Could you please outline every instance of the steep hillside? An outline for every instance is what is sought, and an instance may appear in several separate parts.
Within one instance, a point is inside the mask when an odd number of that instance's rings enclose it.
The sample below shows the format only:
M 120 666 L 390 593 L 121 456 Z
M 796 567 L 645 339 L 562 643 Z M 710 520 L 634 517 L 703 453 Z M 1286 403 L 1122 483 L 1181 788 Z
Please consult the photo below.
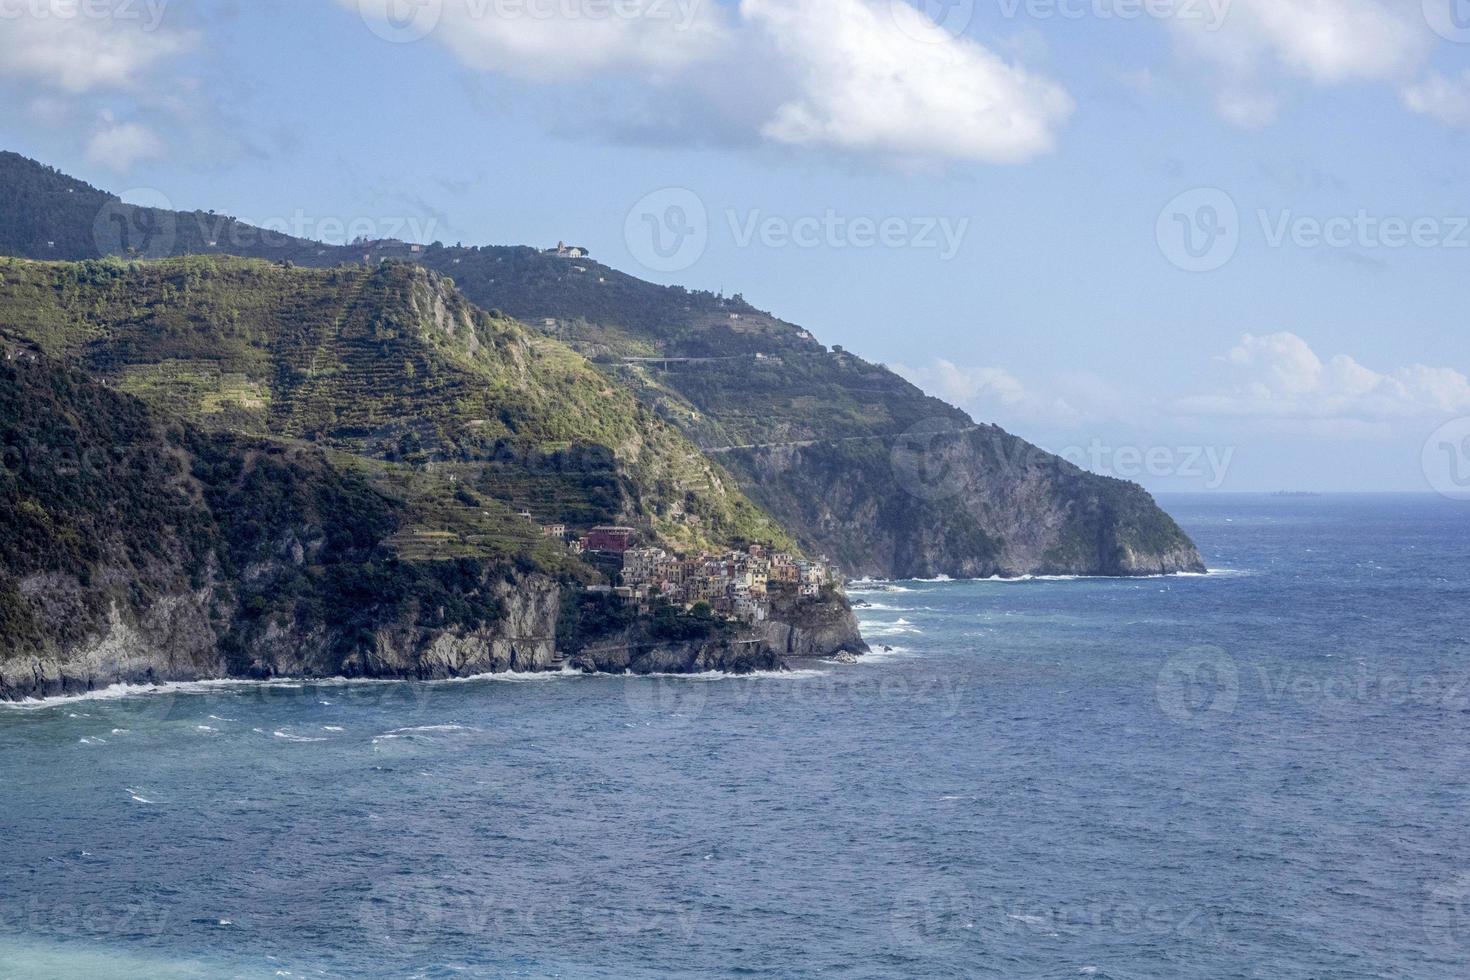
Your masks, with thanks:
M 190 257 L 157 262 L 46 263 L 0 259 L 0 328 L 33 339 L 47 353 L 77 363 L 111 385 L 205 428 L 298 440 L 364 460 L 352 464 L 386 480 L 432 466 L 436 485 L 503 503 L 502 511 L 528 509 L 538 520 L 582 526 L 614 521 L 647 527 L 663 541 L 680 548 L 716 547 L 744 541 L 788 542 L 780 528 L 757 509 L 679 433 L 565 347 L 477 309 L 454 292 L 452 281 L 405 264 L 323 270 L 294 268 L 232 258 Z
M 203 679 L 317 676 L 443 678 L 509 670 L 551 670 L 575 653 L 584 668 L 642 672 L 779 667 L 785 649 L 771 622 L 751 640 L 734 625 L 666 608 L 652 621 L 615 606 L 613 616 L 589 615 L 600 605 L 579 586 L 595 573 L 534 542 L 512 554 L 449 558 L 407 556 L 400 545 L 402 532 L 425 519 L 421 501 L 386 494 L 361 472 L 312 447 L 196 428 L 50 358 L 23 339 L 0 333 L 0 523 L 0 701 L 80 693 L 120 683 L 146 684 Z M 788 631 L 801 636 L 810 617 L 837 617 L 836 645 L 860 650 L 845 603 L 828 602 L 791 612 Z
M 0 154 L 0 185 L 16 187 L 38 199 L 0 201 L 0 245 L 16 254 L 43 258 L 71 248 L 88 255 L 229 252 L 317 266 L 407 260 L 452 277 L 467 298 L 485 309 L 502 311 L 575 348 L 728 469 L 751 499 L 780 520 L 805 549 L 832 555 L 852 574 L 902 576 L 1058 573 L 1130 575 L 1204 570 L 1194 544 L 1140 487 L 1081 470 L 923 393 L 882 366 L 827 348 L 805 331 L 735 299 L 647 283 L 592 261 L 518 247 L 452 248 L 380 242 L 337 247 L 266 233 L 215 214 L 127 208 L 101 192 L 16 156 Z

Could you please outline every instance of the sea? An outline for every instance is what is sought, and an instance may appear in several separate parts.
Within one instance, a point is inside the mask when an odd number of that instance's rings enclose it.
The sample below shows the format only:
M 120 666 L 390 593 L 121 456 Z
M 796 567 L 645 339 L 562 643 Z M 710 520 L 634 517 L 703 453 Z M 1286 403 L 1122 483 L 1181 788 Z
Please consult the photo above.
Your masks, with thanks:
M 1430 496 L 1164 496 L 1162 500 L 1205 552 L 1211 575 L 1173 578 L 859 582 L 851 590 L 874 653 L 853 667 L 815 661 L 789 673 L 739 678 L 519 675 L 441 683 L 197 684 L 0 708 L 0 978 L 205 977 L 610 977 L 1379 978 L 1470 978 L 1470 506 Z

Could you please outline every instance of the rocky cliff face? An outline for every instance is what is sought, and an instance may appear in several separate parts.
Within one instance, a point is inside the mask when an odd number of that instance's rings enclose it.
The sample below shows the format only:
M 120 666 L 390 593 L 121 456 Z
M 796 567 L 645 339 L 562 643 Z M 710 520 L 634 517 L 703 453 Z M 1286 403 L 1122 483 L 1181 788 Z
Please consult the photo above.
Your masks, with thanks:
M 0 701 L 77 694 L 115 685 L 232 678 L 323 677 L 440 679 L 498 672 L 561 669 L 562 611 L 584 585 L 573 573 L 537 571 L 529 554 L 517 562 L 474 558 L 406 559 L 394 546 L 408 516 L 403 501 L 385 496 L 361 475 L 311 448 L 194 429 L 13 341 L 0 345 L 0 544 Z M 785 649 L 722 625 L 698 636 L 648 634 L 648 624 L 624 621 L 614 629 L 585 631 L 578 643 L 594 652 L 583 668 L 637 672 L 778 669 Z M 823 616 L 856 628 L 840 600 Z
M 411 620 L 382 622 L 363 643 L 320 623 L 276 619 L 233 645 L 233 656 L 224 655 L 230 634 L 241 627 L 232 609 L 221 610 L 216 590 L 209 587 L 159 596 L 135 618 L 114 603 L 73 642 L 25 655 L 0 656 L 0 701 L 75 695 L 122 684 L 145 686 L 197 680 L 326 677 L 438 680 L 512 671 L 533 672 L 568 668 L 594 672 L 648 674 L 784 670 L 789 657 L 813 657 L 866 651 L 850 608 L 841 597 L 789 606 L 781 611 L 782 620 L 696 639 L 658 639 L 641 626 L 592 639 L 582 652 L 569 659 L 558 652 L 557 626 L 565 585 L 544 576 L 534 575 L 498 584 L 496 591 L 505 613 L 496 623 L 473 628 L 430 628 Z M 77 582 L 46 575 L 21 582 L 22 594 L 41 597 L 40 605 L 58 608 L 81 589 Z
M 154 685 L 169 682 L 235 678 L 332 677 L 437 679 L 499 672 L 550 670 L 555 660 L 554 634 L 560 586 L 545 577 L 532 576 L 523 581 L 502 584 L 498 590 L 506 608 L 503 620 L 477 628 L 429 628 L 410 620 L 381 623 L 365 643 L 319 623 L 277 618 L 258 629 L 249 629 L 234 608 L 222 607 L 214 588 L 159 596 L 134 617 L 113 601 L 102 618 L 82 629 L 78 640 L 47 644 L 45 651 L 0 656 L 0 701 L 79 694 L 116 685 Z M 23 580 L 21 591 L 38 597 L 37 606 L 56 605 L 55 598 L 78 590 L 77 584 L 49 576 L 46 581 Z M 230 638 L 244 628 L 249 635 Z
M 754 499 L 785 525 L 796 529 L 809 549 L 828 554 L 853 576 L 924 578 L 946 575 L 954 578 L 1009 577 L 1031 574 L 1138 575 L 1206 571 L 1197 549 L 1175 522 L 1138 485 L 1089 474 L 994 427 L 963 426 L 943 419 L 895 441 L 861 441 L 739 450 L 725 455 L 725 464 L 740 476 Z

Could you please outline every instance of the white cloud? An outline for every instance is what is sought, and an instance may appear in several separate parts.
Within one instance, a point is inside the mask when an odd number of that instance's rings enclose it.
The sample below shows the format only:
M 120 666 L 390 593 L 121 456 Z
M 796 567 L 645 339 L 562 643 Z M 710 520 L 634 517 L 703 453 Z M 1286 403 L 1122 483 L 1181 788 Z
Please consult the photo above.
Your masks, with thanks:
M 1325 86 L 1360 79 L 1396 80 L 1412 72 L 1429 50 L 1431 37 L 1418 6 L 1379 0 L 1234 0 L 1227 14 L 1217 26 L 1200 19 L 1175 18 L 1171 21 L 1194 50 L 1237 77 L 1246 77 L 1267 67 L 1275 67 Z
M 1279 98 L 1275 93 L 1290 79 L 1301 79 L 1322 87 L 1358 81 L 1375 81 L 1402 84 L 1413 75 L 1431 50 L 1433 39 L 1418 4 L 1394 0 L 1234 0 L 1221 22 L 1176 17 L 1170 21 L 1189 61 L 1203 61 L 1215 79 L 1217 110 L 1230 122 L 1250 128 L 1274 122 Z
M 901 364 L 890 365 L 893 371 L 923 390 L 967 410 L 981 421 L 1001 420 L 1007 423 L 1022 422 L 1066 426 L 1079 422 L 1084 416 L 1064 397 L 1031 389 L 1013 374 L 1003 368 L 962 366 L 944 359 L 935 359 L 928 367 L 912 367 Z M 1077 390 L 1082 393 L 1086 385 L 1078 384 Z
M 578 81 L 588 73 L 628 71 L 641 76 L 661 77 L 709 57 L 729 39 L 726 17 L 716 3 L 661 0 L 620 0 L 614 4 L 603 0 L 446 0 L 435 34 L 466 66 L 537 82 Z M 343 0 L 354 7 L 355 0 Z
M 1404 88 L 1402 98 L 1405 105 L 1411 111 L 1433 117 L 1446 125 L 1460 127 L 1470 126 L 1470 69 L 1457 78 L 1445 76 L 1439 73 L 1432 73 L 1422 81 Z
M 1242 128 L 1255 129 L 1267 126 L 1275 122 L 1280 110 L 1280 100 L 1276 95 L 1245 90 L 1228 89 L 1218 94 L 1216 101 L 1217 110 L 1224 119 Z
M 961 37 L 927 37 L 899 26 L 890 3 L 873 0 L 742 0 L 741 11 L 746 22 L 764 31 L 792 72 L 797 87 L 761 131 L 778 142 L 878 152 L 886 155 L 953 158 L 997 162 L 1023 161 L 1052 149 L 1056 132 L 1072 112 L 1074 104 L 1061 86 L 1012 66 L 979 44 Z
M 136 114 L 141 106 L 167 104 L 183 86 L 177 80 L 161 81 L 160 76 L 171 61 L 194 49 L 198 39 L 193 31 L 172 28 L 163 23 L 166 4 L 158 0 L 142 0 L 112 5 L 14 4 L 8 12 L 0 6 L 0 77 L 9 80 L 10 89 L 29 93 L 24 103 L 27 116 L 38 124 L 74 133 L 91 161 L 123 171 L 139 161 L 161 157 L 167 152 L 163 139 L 141 122 L 118 123 L 114 117 L 115 102 L 129 106 L 128 115 Z M 88 132 L 87 119 L 100 120 Z
M 829 148 L 905 161 L 961 160 L 1012 164 L 1051 150 L 1074 105 L 1060 85 L 1011 64 L 977 42 L 946 33 L 915 8 L 882 0 L 742 0 L 737 8 L 703 0 L 446 0 L 428 35 L 468 67 L 535 83 L 582 82 L 597 76 L 644 85 L 658 116 L 679 117 L 677 134 L 687 137 L 692 130 L 717 131 L 730 140 Z M 341 5 L 358 11 L 358 0 L 336 0 Z M 635 129 L 659 129 L 640 118 Z
M 1383 372 L 1376 371 L 1341 353 L 1324 361 L 1299 335 L 1284 332 L 1263 336 L 1247 335 L 1218 362 L 1225 376 L 1214 391 L 1180 399 L 1175 408 L 1183 415 L 1250 419 L 1311 421 L 1316 423 L 1371 424 L 1470 412 L 1470 380 L 1456 370 L 1415 364 Z
M 162 158 L 166 153 L 166 146 L 161 138 L 147 127 L 136 122 L 117 123 L 109 119 L 105 119 L 102 127 L 89 140 L 86 152 L 92 162 L 124 172 L 140 161 Z
M 190 33 L 149 28 L 148 22 L 116 18 L 37 16 L 24 15 L 0 17 L 0 75 L 78 95 L 102 89 L 130 89 L 141 84 L 149 68 L 190 48 L 195 40 Z

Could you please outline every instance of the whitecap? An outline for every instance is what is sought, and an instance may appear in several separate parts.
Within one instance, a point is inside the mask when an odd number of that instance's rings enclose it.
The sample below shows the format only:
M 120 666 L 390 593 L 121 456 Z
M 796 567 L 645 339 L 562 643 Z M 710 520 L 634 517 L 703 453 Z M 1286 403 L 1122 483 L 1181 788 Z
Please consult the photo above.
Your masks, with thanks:
M 493 672 L 457 677 L 440 679 L 423 682 L 429 685 L 475 683 L 490 681 L 510 683 L 539 682 L 570 678 L 583 678 L 587 676 L 582 671 L 564 667 L 558 671 L 515 671 Z
M 326 741 L 326 739 L 296 735 L 292 733 L 282 730 L 274 730 L 272 733 L 274 737 L 293 742 L 319 742 Z

